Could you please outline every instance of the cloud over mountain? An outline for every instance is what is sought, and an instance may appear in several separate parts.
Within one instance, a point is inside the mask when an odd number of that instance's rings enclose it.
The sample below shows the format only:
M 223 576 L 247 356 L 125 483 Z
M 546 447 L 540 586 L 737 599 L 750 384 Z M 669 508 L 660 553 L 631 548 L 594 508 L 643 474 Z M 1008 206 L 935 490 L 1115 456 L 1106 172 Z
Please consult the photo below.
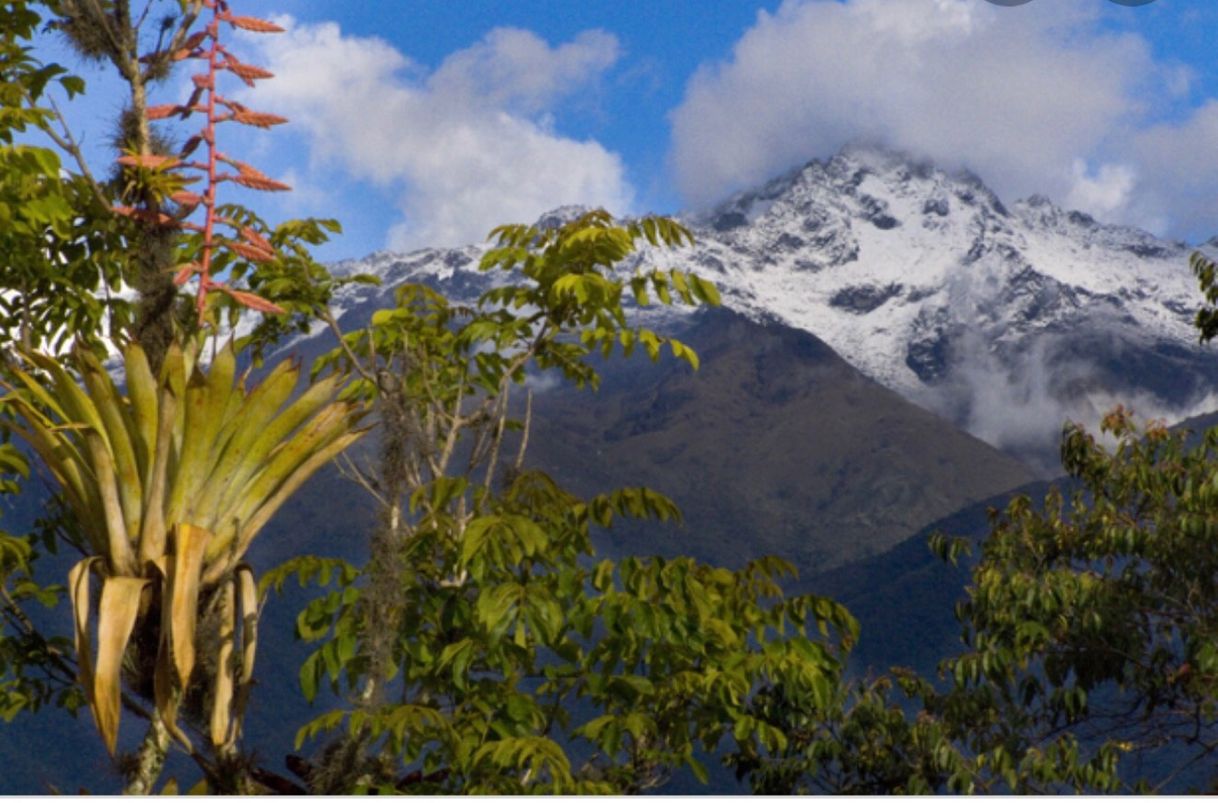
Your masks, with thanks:
M 336 23 L 300 24 L 281 18 L 288 34 L 260 39 L 255 43 L 276 78 L 258 89 L 259 104 L 284 112 L 306 131 L 311 160 L 335 164 L 352 177 L 373 182 L 397 195 L 402 218 L 389 233 L 390 248 L 460 244 L 481 239 L 491 227 L 506 220 L 531 220 L 549 208 L 568 203 L 600 204 L 619 212 L 629 212 L 633 195 L 620 158 L 595 141 L 579 141 L 557 134 L 549 121 L 559 102 L 597 82 L 619 57 L 617 38 L 599 30 L 584 31 L 568 42 L 552 46 L 530 31 L 498 27 L 467 49 L 452 53 L 433 71 L 418 64 L 383 39 L 345 35 Z
M 1118 33 L 1104 23 L 1104 3 L 1041 2 L 1006 8 L 972 0 L 787 0 L 774 14 L 762 12 L 725 61 L 705 66 L 689 80 L 682 103 L 672 112 L 672 162 L 681 191 L 694 204 L 705 204 L 813 157 L 830 155 L 847 142 L 863 140 L 905 149 L 948 167 L 966 167 L 983 175 L 1008 200 L 1039 191 L 1109 219 L 1178 234 L 1196 234 L 1218 197 L 1218 151 L 1201 147 L 1218 116 L 1205 104 L 1180 114 L 1172 104 L 1191 105 L 1188 71 L 1157 59 L 1143 36 Z

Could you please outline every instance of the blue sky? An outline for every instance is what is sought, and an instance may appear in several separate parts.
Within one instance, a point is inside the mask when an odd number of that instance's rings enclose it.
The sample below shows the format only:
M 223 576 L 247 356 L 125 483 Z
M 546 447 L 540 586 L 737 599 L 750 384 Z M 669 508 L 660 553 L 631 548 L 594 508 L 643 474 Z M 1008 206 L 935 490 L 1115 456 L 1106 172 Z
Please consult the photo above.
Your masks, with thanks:
M 287 34 L 242 38 L 235 44 L 248 60 L 269 66 L 278 76 L 241 98 L 251 106 L 285 114 L 293 123 L 265 135 L 229 126 L 227 146 L 298 189 L 288 196 L 256 199 L 267 217 L 336 216 L 347 233 L 319 254 L 328 259 L 363 256 L 371 250 L 471 243 L 499 222 L 530 221 L 555 204 L 579 202 L 627 214 L 700 208 L 813 158 L 827 158 L 852 139 L 874 141 L 979 174 L 1007 200 L 1038 192 L 1106 219 L 1197 242 L 1218 233 L 1218 68 L 1211 63 L 1218 34 L 1218 4 L 1210 0 L 1161 0 L 1129 8 L 1107 0 L 1035 0 L 1010 9 L 979 0 L 774 0 L 770 2 L 668 2 L 423 0 L 235 0 L 235 11 L 282 19 Z M 71 113 L 95 160 L 105 160 L 106 121 L 121 104 L 116 86 L 96 69 L 81 67 L 91 92 Z M 185 78 L 160 89 L 166 101 L 185 93 Z M 45 57 L 64 58 L 51 42 Z

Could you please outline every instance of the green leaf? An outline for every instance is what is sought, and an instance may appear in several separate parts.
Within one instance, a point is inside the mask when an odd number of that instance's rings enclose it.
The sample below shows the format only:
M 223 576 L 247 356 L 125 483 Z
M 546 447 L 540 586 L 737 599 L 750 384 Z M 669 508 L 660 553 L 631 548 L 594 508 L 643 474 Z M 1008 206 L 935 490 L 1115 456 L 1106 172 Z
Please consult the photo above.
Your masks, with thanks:
M 311 703 L 316 697 L 322 668 L 319 660 L 320 658 L 319 652 L 315 651 L 303 663 L 299 671 L 299 681 L 302 692 L 306 700 Z M 298 749 L 300 740 L 298 736 Z

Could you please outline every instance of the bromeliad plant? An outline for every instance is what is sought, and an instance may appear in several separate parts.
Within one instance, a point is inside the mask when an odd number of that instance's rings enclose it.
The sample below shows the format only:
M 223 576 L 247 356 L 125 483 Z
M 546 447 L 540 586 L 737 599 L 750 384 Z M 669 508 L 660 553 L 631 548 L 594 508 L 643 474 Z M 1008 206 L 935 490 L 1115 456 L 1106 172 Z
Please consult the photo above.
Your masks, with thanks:
M 176 723 L 178 705 L 188 690 L 196 661 L 196 628 L 201 600 L 206 600 L 219 618 L 219 650 L 212 697 L 210 740 L 218 749 L 230 748 L 237 736 L 253 665 L 257 606 L 253 573 L 242 557 L 267 520 L 309 476 L 362 435 L 357 405 L 335 399 L 343 381 L 334 375 L 320 380 L 290 402 L 300 369 L 290 361 L 281 362 L 255 389 L 246 391 L 244 376 L 234 382 L 236 359 L 231 343 L 217 352 L 205 372 L 200 364 L 201 337 L 186 348 L 171 345 L 158 377 L 153 375 L 141 346 L 130 343 L 124 352 L 128 392 L 122 393 L 93 352 L 79 346 L 72 355 L 83 386 L 56 360 L 34 352 L 23 352 L 24 367 L 13 371 L 14 381 L 7 398 L 23 421 L 12 426 L 43 458 L 83 528 L 89 554 L 69 574 L 80 678 L 100 733 L 111 754 L 115 751 L 121 705 L 123 659 L 134 632 L 152 632 L 157 644 L 153 682 L 157 714 L 172 734 L 190 743 Z M 91 630 L 91 575 L 102 580 L 95 640 Z
M 232 757 L 253 662 L 256 606 L 253 577 L 241 558 L 267 519 L 315 470 L 361 435 L 355 404 L 337 400 L 341 378 L 315 382 L 300 398 L 289 402 L 300 370 L 285 361 L 252 391 L 237 377 L 234 345 L 218 350 L 205 370 L 200 359 L 205 338 L 219 326 L 224 305 L 231 325 L 242 310 L 277 314 L 255 330 L 253 356 L 292 322 L 299 323 L 337 282 L 315 280 L 320 269 L 304 253 L 338 225 L 329 221 L 292 221 L 272 230 L 247 209 L 218 203 L 218 189 L 225 181 L 253 190 L 277 191 L 289 188 L 220 150 L 217 135 L 226 121 L 265 129 L 285 119 L 249 109 L 218 91 L 225 75 L 251 86 L 271 73 L 238 60 L 220 39 L 230 29 L 271 34 L 275 24 L 232 13 L 226 0 L 180 0 L 152 37 L 140 35 L 149 13 L 133 16 L 128 3 L 45 0 L 55 28 L 86 58 L 108 60 L 130 88 L 129 106 L 119 121 L 120 166 L 112 182 L 96 182 L 59 111 L 32 109 L 33 123 L 55 120 L 62 128 L 38 125 L 79 166 L 91 208 L 40 203 L 31 229 L 17 227 L 25 250 L 6 249 L 8 256 L 44 255 L 42 272 L 65 272 L 106 253 L 122 272 L 104 277 L 114 287 L 120 279 L 140 292 L 133 321 L 114 319 L 110 331 L 124 347 L 125 379 L 115 381 L 80 340 L 86 335 L 76 318 L 41 314 L 34 284 L 16 275 L 13 307 L 26 337 L 21 350 L 0 349 L 0 393 L 14 417 L 13 431 L 33 445 L 63 489 L 63 500 L 80 526 L 79 544 L 86 556 L 69 574 L 79 678 L 106 747 L 116 749 L 123 687 L 156 701 L 147 737 L 128 773 L 128 791 L 148 792 L 174 733 L 185 743 L 176 710 L 205 698 L 216 757 Z M 9 116 L 0 123 L 0 145 L 13 124 L 12 108 L 32 105 L 57 68 L 36 73 L 19 47 L 3 49 L 18 80 L 0 99 Z M 195 93 L 183 104 L 149 105 L 150 89 L 180 63 L 203 65 L 192 77 Z M 67 323 L 79 341 L 72 354 L 59 359 L 35 352 L 39 333 L 59 334 Z M 155 128 L 173 118 L 195 125 L 179 149 Z M 20 175 L 59 176 L 58 163 L 39 155 L 31 153 Z M 198 278 L 194 316 L 181 315 L 177 286 Z M 11 28 L 27 39 L 39 19 L 18 3 Z M 104 249 L 63 221 L 102 230 Z M 79 80 L 62 80 L 66 91 L 80 91 Z

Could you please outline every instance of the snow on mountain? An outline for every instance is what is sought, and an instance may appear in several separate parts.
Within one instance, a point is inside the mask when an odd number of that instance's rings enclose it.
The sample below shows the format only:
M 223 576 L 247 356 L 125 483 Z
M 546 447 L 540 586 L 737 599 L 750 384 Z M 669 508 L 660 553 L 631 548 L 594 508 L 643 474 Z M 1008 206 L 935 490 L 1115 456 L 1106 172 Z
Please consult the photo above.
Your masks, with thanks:
M 862 371 L 917 402 L 941 412 L 993 444 L 1017 449 L 1050 440 L 1066 416 L 1093 423 L 1103 409 L 1122 399 L 1143 413 L 1179 417 L 1215 406 L 1210 395 L 1218 384 L 1218 356 L 1197 346 L 1192 321 L 1201 299 L 1187 262 L 1192 248 L 1133 228 L 1105 225 L 1084 214 L 1063 210 L 1041 196 L 1006 206 L 974 175 L 948 173 L 903 155 L 856 146 L 825 162 L 813 162 L 753 192 L 746 192 L 693 219 L 701 244 L 689 258 L 723 287 L 731 305 L 815 333 Z
M 1218 353 L 1198 347 L 1192 321 L 1201 299 L 1187 262 L 1192 247 L 1131 228 L 1107 225 L 1036 196 L 1006 206 L 976 175 L 948 172 L 898 153 L 852 146 L 831 159 L 812 163 L 684 221 L 695 231 L 697 245 L 678 251 L 643 250 L 642 262 L 692 268 L 718 284 L 729 308 L 814 333 L 867 375 L 1002 448 L 1043 448 L 1068 416 L 1090 423 L 1116 400 L 1131 402 L 1140 413 L 1179 417 L 1213 407 L 1210 396 L 1218 387 Z M 436 280 L 457 297 L 471 297 L 497 279 L 475 271 L 484 245 L 455 250 L 425 250 L 406 255 L 382 253 L 339 267 L 380 274 L 387 288 L 403 281 Z M 354 286 L 341 301 L 352 308 L 372 302 L 376 289 Z M 542 218 L 559 222 L 580 211 L 562 208 Z M 1201 249 L 1218 250 L 1213 240 Z
M 1192 340 L 1191 319 L 1199 296 L 1187 264 L 1189 248 L 1133 229 L 1102 225 L 1082 213 L 1065 212 L 1040 196 L 1007 207 L 973 175 L 951 175 L 893 154 L 854 148 L 825 163 L 814 162 L 754 193 L 743 194 L 696 220 L 703 244 L 693 259 L 724 285 L 738 306 L 766 311 L 792 326 L 814 332 L 870 376 L 906 394 L 917 394 L 949 373 L 952 341 L 968 330 L 982 335 L 997 348 L 1026 346 L 1028 335 L 1095 323 L 1098 318 L 1120 318 L 1151 339 Z

